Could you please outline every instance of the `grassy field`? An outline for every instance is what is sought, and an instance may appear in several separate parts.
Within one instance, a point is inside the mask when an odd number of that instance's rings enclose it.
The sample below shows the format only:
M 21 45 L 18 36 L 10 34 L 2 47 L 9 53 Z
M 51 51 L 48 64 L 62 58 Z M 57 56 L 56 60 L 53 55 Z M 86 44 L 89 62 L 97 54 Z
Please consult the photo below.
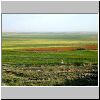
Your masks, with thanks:
M 97 86 L 98 84 L 98 38 L 97 33 L 87 33 L 89 34 L 81 33 L 72 33 L 68 34 L 64 33 L 2 33 L 2 85 L 13 86 Z

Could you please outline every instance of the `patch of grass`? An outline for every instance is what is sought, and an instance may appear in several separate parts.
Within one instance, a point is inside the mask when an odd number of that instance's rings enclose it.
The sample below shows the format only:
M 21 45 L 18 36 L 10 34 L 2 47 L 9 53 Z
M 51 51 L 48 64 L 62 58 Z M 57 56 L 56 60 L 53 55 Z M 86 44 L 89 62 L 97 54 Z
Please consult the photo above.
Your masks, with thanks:
M 98 43 L 97 42 L 97 34 L 70 34 L 62 34 L 57 35 L 57 34 L 52 35 L 48 34 L 29 34 L 29 35 L 22 33 L 21 34 L 13 33 L 7 35 L 4 33 L 2 37 L 2 85 L 15 86 L 96 86 L 98 82 L 97 76 L 98 74 L 98 50 L 92 50 L 92 48 L 97 47 Z M 66 51 L 43 51 L 39 51 L 36 49 L 43 48 L 49 49 L 54 48 L 52 49 L 56 48 L 60 49 L 57 47 L 63 47 L 61 48 L 70 47 L 74 47 L 78 49 Z M 27 51 L 25 50 L 27 49 L 34 49 L 38 51 Z M 89 49 L 84 49 L 85 46 L 88 46 Z

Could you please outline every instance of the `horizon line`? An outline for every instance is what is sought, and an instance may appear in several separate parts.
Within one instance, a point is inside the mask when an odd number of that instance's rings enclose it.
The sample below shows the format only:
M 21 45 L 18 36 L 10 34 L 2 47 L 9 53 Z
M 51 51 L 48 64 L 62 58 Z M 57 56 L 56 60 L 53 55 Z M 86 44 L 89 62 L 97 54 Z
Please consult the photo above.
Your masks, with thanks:
M 20 32 L 22 31 L 18 32 L 12 31 L 11 33 L 65 33 L 69 32 L 73 33 L 78 32 L 92 32 L 90 33 L 95 32 L 99 32 L 97 31 L 69 31 L 63 32 L 65 31 L 59 32 L 54 32 L 52 31 L 48 32 L 50 31 L 44 32 L 38 32 L 40 31 L 36 32 L 37 31 L 31 32 Z M 7 31 L 3 31 L 2 33 L 6 33 Z M 9 33 L 11 32 L 8 32 Z

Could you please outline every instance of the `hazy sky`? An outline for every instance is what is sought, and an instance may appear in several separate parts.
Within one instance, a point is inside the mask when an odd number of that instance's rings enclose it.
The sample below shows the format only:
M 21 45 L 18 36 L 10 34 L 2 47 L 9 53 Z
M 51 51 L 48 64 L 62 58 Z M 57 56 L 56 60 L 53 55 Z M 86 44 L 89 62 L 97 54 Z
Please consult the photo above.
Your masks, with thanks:
M 77 31 L 96 31 L 97 33 L 98 29 L 98 15 L 96 14 L 3 14 L 2 17 L 2 31 L 5 32 L 63 32 L 74 31 L 72 32 Z

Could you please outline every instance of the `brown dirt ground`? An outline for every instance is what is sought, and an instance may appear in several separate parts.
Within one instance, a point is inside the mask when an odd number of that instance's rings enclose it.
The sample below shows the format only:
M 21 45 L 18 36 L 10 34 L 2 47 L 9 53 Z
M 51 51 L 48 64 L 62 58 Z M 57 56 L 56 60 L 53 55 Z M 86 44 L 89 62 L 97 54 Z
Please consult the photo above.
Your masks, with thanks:
M 97 50 L 99 48 L 95 45 L 85 45 L 87 46 L 79 47 L 58 47 L 44 48 L 27 48 L 22 50 L 25 51 L 36 51 L 40 52 L 47 51 L 56 51 L 54 52 L 63 51 L 71 51 L 79 49 L 77 48 L 82 48 L 88 50 Z

